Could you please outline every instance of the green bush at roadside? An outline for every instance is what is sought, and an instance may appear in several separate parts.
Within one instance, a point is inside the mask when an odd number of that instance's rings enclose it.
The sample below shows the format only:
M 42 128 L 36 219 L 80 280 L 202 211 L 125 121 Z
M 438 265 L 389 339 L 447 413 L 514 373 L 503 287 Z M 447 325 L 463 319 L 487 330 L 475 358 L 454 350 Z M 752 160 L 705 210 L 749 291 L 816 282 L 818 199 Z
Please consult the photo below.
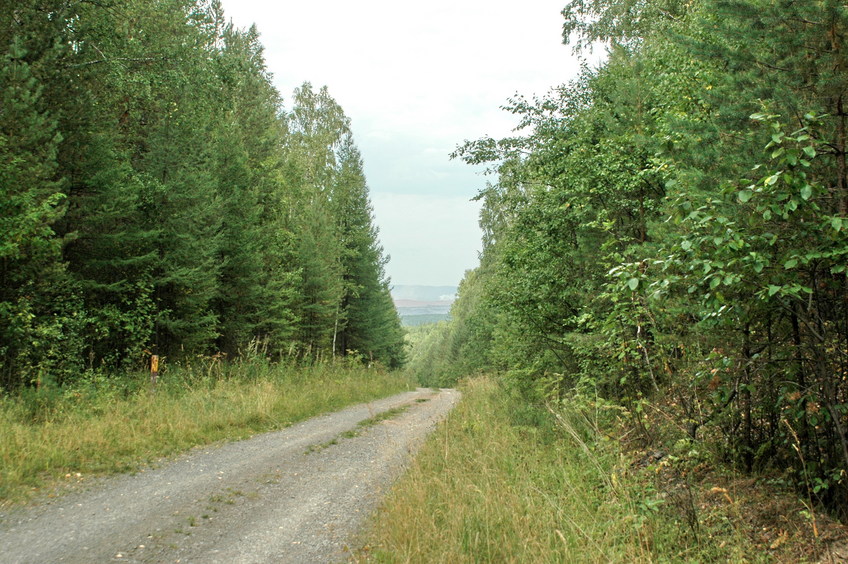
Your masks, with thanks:
M 733 505 L 710 507 L 712 521 L 703 518 L 694 528 L 682 520 L 676 501 L 655 487 L 656 467 L 636 463 L 621 451 L 619 443 L 604 435 L 617 416 L 616 408 L 584 399 L 550 408 L 535 407 L 513 396 L 494 378 L 482 377 L 466 380 L 461 387 L 464 398 L 420 452 L 407 475 L 397 484 L 374 520 L 360 555 L 378 562 L 636 562 L 771 561 L 775 555 L 756 546 L 741 532 L 743 524 Z

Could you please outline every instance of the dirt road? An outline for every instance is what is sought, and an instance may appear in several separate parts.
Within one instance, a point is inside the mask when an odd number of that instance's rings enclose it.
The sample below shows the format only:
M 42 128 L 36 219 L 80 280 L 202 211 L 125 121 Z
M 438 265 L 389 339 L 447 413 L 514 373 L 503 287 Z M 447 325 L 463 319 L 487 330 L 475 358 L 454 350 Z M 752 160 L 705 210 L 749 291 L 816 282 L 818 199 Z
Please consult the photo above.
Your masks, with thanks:
M 40 505 L 0 513 L 0 560 L 4 563 L 96 562 L 309 563 L 345 561 L 346 547 L 424 437 L 458 400 L 460 394 L 453 390 L 434 391 L 420 389 L 303 422 L 286 429 L 211 448 L 197 449 L 156 469 L 99 481 L 96 485 Z

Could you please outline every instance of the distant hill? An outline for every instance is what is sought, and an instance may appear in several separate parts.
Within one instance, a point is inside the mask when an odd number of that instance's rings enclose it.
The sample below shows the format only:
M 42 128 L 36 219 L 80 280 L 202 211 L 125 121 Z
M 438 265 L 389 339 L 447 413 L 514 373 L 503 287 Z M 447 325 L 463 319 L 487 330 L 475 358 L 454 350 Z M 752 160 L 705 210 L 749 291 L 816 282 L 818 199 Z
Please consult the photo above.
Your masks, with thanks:
M 403 285 L 392 288 L 392 296 L 403 326 L 415 326 L 449 319 L 450 308 L 456 296 L 457 286 L 424 286 Z
M 395 299 L 394 302 L 396 307 L 401 308 L 415 308 L 438 307 L 450 306 L 453 302 L 450 300 L 444 300 L 424 301 L 405 299 Z
M 395 301 L 402 300 L 409 300 L 429 302 L 440 301 L 446 301 L 451 302 L 455 299 L 458 288 L 455 286 L 435 286 L 413 285 L 397 285 L 392 288 L 391 293 Z
M 451 315 L 447 314 L 426 314 L 424 315 L 419 315 L 401 316 L 401 323 L 403 327 L 414 327 L 449 320 Z

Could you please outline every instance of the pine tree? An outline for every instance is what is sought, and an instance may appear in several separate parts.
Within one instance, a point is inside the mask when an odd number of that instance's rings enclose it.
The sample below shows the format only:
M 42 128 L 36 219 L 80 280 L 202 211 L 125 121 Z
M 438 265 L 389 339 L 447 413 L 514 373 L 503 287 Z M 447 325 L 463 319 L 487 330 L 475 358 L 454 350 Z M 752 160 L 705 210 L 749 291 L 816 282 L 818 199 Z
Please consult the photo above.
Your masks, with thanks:
M 23 380 L 39 377 L 42 369 L 52 365 L 48 357 L 55 356 L 55 351 L 48 350 L 62 339 L 62 321 L 50 298 L 61 300 L 53 286 L 63 283 L 64 277 L 60 254 L 61 242 L 51 226 L 64 214 L 63 184 L 58 175 L 57 152 L 62 138 L 42 99 L 42 87 L 32 73 L 26 58 L 28 54 L 19 38 L 14 37 L 3 56 L 0 71 L 0 208 L 0 356 L 3 366 L 0 376 L 0 386 L 15 386 L 25 371 L 29 373 Z
M 341 306 L 343 325 L 336 330 L 335 351 L 343 355 L 355 351 L 367 358 L 379 360 L 392 367 L 398 367 L 403 361 L 403 334 L 398 316 L 390 295 L 388 284 L 384 271 L 385 259 L 378 240 L 378 233 L 373 224 L 373 213 L 368 194 L 361 156 L 352 139 L 352 135 L 346 134 L 339 151 L 340 168 L 332 199 L 336 212 L 339 236 L 343 245 L 342 264 L 345 286 Z
M 264 155 L 262 144 L 267 142 L 267 131 L 276 118 L 274 92 L 266 89 L 267 81 L 255 29 L 243 34 L 230 28 L 224 31 L 224 44 L 217 58 L 218 77 L 222 84 L 218 109 L 219 126 L 216 151 L 218 190 L 222 205 L 221 262 L 219 293 L 215 301 L 215 308 L 219 321 L 219 349 L 232 355 L 255 336 L 262 312 L 262 278 L 263 270 L 262 249 L 267 246 L 261 223 L 260 181 L 258 168 Z

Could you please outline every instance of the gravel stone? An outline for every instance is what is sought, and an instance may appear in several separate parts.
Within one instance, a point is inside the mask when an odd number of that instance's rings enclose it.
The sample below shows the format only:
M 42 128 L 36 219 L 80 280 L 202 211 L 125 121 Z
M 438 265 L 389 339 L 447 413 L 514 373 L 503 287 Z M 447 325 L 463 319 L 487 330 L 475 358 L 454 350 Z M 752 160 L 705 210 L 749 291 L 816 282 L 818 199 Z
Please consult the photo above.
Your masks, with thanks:
M 7 563 L 175 562 L 184 563 L 307 563 L 344 561 L 350 556 L 346 549 L 426 436 L 460 399 L 457 390 L 420 389 L 311 419 L 283 430 L 257 435 L 247 440 L 197 448 L 155 469 L 101 480 L 92 487 L 37 504 L 0 513 L 0 561 Z M 407 410 L 378 423 L 360 428 L 356 424 L 387 410 L 407 405 Z M 350 438 L 341 435 L 352 429 L 358 434 Z

